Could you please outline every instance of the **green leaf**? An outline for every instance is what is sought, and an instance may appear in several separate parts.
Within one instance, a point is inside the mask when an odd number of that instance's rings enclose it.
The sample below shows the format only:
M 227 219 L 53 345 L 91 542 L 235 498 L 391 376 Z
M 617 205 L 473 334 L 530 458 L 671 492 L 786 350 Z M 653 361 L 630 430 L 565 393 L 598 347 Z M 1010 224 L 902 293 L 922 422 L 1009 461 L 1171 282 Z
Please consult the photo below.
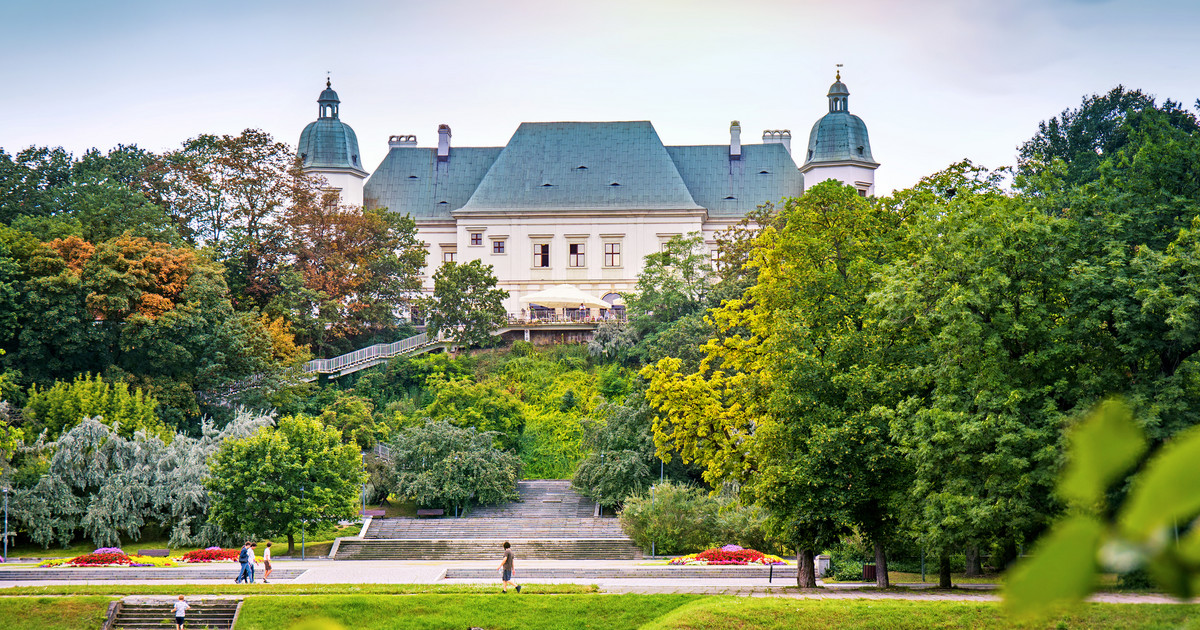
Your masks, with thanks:
M 1060 494 L 1067 500 L 1083 506 L 1093 505 L 1102 498 L 1107 487 L 1135 464 L 1146 448 L 1146 441 L 1143 433 L 1133 420 L 1130 408 L 1119 400 L 1110 400 L 1105 402 L 1071 433 L 1070 458 L 1059 487 Z
M 1098 569 L 1096 557 L 1103 531 L 1102 525 L 1092 517 L 1076 516 L 1058 523 L 1049 534 L 1041 539 L 1031 556 L 1019 563 L 1013 570 L 1004 592 L 1005 605 L 1019 615 L 1036 615 L 1043 614 L 1060 605 L 1077 603 L 1089 594 L 1095 586 Z
M 1144 540 L 1166 527 L 1190 520 L 1200 509 L 1200 475 L 1195 467 L 1200 460 L 1200 427 L 1194 427 L 1179 434 L 1165 445 L 1151 460 L 1137 479 L 1119 517 L 1119 522 L 1125 535 L 1136 540 Z
M 1172 553 L 1161 553 L 1151 560 L 1147 567 L 1148 571 L 1158 585 L 1169 594 L 1182 599 L 1190 599 L 1194 593 L 1192 589 L 1192 579 L 1188 569 L 1177 555 Z

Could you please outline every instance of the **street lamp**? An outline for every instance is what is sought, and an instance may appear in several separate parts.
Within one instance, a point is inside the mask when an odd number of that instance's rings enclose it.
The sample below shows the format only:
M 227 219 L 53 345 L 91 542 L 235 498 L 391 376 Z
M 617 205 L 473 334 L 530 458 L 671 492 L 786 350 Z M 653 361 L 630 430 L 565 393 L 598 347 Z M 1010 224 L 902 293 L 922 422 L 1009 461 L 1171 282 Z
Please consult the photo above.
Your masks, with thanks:
M 305 519 L 302 518 L 302 561 L 305 560 Z M 303 485 L 300 489 L 302 496 L 302 510 L 305 503 L 305 489 Z
M 4 498 L 4 527 L 3 560 L 7 564 L 8 540 L 8 497 L 10 490 L 6 485 L 2 490 Z

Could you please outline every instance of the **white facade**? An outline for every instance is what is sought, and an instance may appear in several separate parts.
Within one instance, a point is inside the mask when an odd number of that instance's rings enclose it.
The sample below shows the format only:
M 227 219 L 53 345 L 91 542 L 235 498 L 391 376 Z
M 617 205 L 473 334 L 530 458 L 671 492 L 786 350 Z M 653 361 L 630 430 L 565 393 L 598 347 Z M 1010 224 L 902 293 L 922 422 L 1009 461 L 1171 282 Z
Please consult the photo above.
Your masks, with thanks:
M 806 185 L 810 187 L 824 181 L 833 179 L 856 188 L 862 196 L 873 196 L 875 192 L 874 177 L 875 167 L 867 166 L 860 163 L 848 162 L 811 163 L 800 166 L 800 172 L 804 174 Z

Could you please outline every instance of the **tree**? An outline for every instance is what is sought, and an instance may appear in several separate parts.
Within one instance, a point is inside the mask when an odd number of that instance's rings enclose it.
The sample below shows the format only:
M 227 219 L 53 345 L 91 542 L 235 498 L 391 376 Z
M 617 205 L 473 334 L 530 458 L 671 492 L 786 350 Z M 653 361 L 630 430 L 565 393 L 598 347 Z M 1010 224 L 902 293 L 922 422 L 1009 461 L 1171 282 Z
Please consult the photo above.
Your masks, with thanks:
M 1099 173 L 1100 164 L 1119 152 L 1148 114 L 1159 114 L 1168 125 L 1186 134 L 1200 130 L 1196 117 L 1171 99 L 1158 106 L 1154 97 L 1139 90 L 1129 90 L 1119 85 L 1103 95 L 1086 96 L 1079 108 L 1064 110 L 1059 116 L 1039 123 L 1039 132 L 1020 147 L 1018 161 L 1020 174 L 1026 177 L 1034 177 L 1051 169 L 1056 159 L 1067 167 L 1061 182 L 1068 186 L 1080 185 L 1095 179 Z
M 304 525 L 327 525 L 355 517 L 359 488 L 367 479 L 359 450 L 352 444 L 343 444 L 341 432 L 310 417 L 284 417 L 275 428 L 263 427 L 248 437 L 226 442 L 210 461 L 210 477 L 206 483 L 211 499 L 209 520 L 227 531 L 245 532 L 261 536 L 287 535 L 289 553 L 294 552 L 294 533 Z
M 950 202 L 934 204 L 912 219 L 907 237 L 914 252 L 879 273 L 884 282 L 872 298 L 880 321 L 911 346 L 909 366 L 897 365 L 913 379 L 912 393 L 890 404 L 891 430 L 912 468 L 908 519 L 919 543 L 942 554 L 941 583 L 949 585 L 949 550 L 997 541 L 1011 550 L 1040 531 L 1058 507 L 1050 491 L 1058 462 L 1059 426 L 1079 408 L 1081 391 L 1076 384 L 1076 367 L 1091 362 L 1084 346 L 1069 343 L 1064 286 L 1068 265 L 1061 242 L 1063 222 L 1038 211 L 1024 200 L 993 191 L 981 194 L 957 194 Z
M 448 510 L 473 504 L 493 504 L 517 500 L 516 483 L 520 477 L 520 461 L 517 456 L 493 446 L 497 434 L 486 431 L 481 432 L 472 427 L 458 428 L 443 419 L 404 429 L 393 440 L 391 452 L 396 470 L 395 491 L 398 495 L 410 498 L 420 506 L 439 507 Z
M 520 401 L 494 381 L 476 382 L 471 379 L 444 379 L 433 377 L 428 380 L 428 386 L 433 392 L 434 399 L 418 416 L 447 421 L 458 427 L 469 427 L 496 437 L 498 446 L 508 449 L 514 448 L 526 421 Z
M 88 418 L 94 418 L 114 428 L 123 437 L 131 437 L 139 430 L 169 442 L 172 433 L 156 415 L 157 400 L 135 388 L 131 391 L 127 384 L 106 382 L 97 376 L 81 374 L 71 382 L 57 382 L 49 388 L 41 389 L 35 384 L 30 389 L 25 409 L 25 420 L 32 436 L 46 430 L 53 439 Z
M 619 506 L 627 498 L 641 493 L 652 485 L 655 479 L 651 466 L 657 462 L 650 427 L 650 410 L 642 403 L 633 407 L 609 403 L 602 406 L 596 419 L 585 426 L 585 444 L 591 451 L 577 466 L 572 482 L 574 489 L 604 506 Z
M 256 279 L 252 293 L 270 298 L 265 307 L 268 312 L 285 314 L 294 324 L 301 341 L 311 345 L 318 354 L 343 352 L 354 346 L 381 339 L 391 341 L 398 327 L 396 313 L 406 311 L 421 289 L 420 270 L 424 266 L 425 252 L 417 240 L 415 223 L 411 218 L 379 209 L 367 209 L 308 200 L 290 209 L 287 216 L 287 248 L 284 253 L 290 262 L 276 277 Z
M 473 345 L 481 346 L 490 344 L 493 332 L 505 323 L 507 314 L 502 302 L 510 296 L 506 290 L 496 288 L 497 281 L 491 265 L 484 265 L 479 259 L 461 264 L 454 262 L 444 263 L 434 274 L 434 287 L 432 297 L 422 301 L 422 310 L 426 313 L 429 330 L 435 334 L 445 333 L 457 343 L 468 346 Z
M 198 438 L 175 434 L 168 444 L 158 437 L 139 432 L 128 438 L 117 434 L 113 428 L 95 419 L 86 419 L 49 444 L 38 442 L 25 449 L 28 462 L 14 475 L 13 518 L 33 541 L 48 547 L 55 540 L 66 547 L 81 530 L 98 546 L 119 545 L 121 537 L 138 539 L 144 526 L 151 521 L 171 530 L 170 545 L 229 544 L 232 533 L 204 524 L 209 498 L 203 483 L 208 473 L 207 460 L 225 440 L 243 436 L 270 422 L 270 418 L 241 412 L 221 431 L 206 421 Z

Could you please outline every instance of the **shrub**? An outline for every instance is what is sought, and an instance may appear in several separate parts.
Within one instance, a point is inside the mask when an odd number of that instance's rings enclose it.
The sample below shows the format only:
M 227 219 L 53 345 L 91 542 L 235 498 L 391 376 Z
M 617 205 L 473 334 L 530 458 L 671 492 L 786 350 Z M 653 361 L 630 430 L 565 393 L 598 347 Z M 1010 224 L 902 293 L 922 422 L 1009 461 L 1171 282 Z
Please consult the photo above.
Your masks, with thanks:
M 656 552 L 662 554 L 676 554 L 702 550 L 717 545 L 720 503 L 706 491 L 697 487 L 666 481 L 654 485 L 647 494 L 629 498 L 620 514 L 620 520 L 625 532 L 639 545 L 648 551 L 655 544 Z

